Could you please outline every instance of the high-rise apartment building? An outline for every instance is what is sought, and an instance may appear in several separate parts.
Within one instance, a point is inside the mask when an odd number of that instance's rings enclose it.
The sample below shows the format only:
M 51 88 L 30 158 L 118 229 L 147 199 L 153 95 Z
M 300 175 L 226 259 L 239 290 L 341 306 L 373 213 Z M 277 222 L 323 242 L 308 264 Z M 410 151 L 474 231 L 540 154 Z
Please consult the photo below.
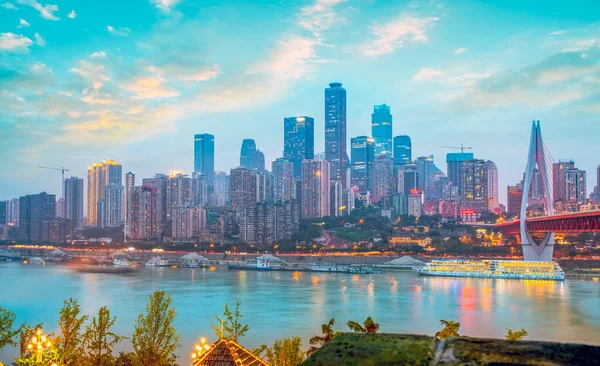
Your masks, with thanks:
M 119 226 L 124 222 L 123 217 L 123 211 L 124 205 L 123 200 L 124 194 L 122 185 L 111 183 L 105 187 L 104 199 L 102 200 L 103 204 L 102 208 L 103 210 L 99 215 L 103 221 L 99 223 L 99 227 L 106 227 L 111 228 Z
M 474 159 L 474 154 L 461 152 L 462 153 L 448 153 L 446 161 L 447 163 L 447 174 L 449 181 L 453 186 L 458 187 L 458 193 L 459 197 L 462 197 L 462 185 L 461 178 L 462 176 L 461 171 L 463 162 Z
M 241 167 L 239 168 L 231 169 L 230 174 L 230 197 L 232 210 L 243 210 L 254 206 L 256 202 L 255 194 L 253 190 L 256 178 L 253 176 L 252 171 L 246 168 Z
M 199 206 L 206 207 L 208 204 L 208 184 L 205 177 L 202 173 L 198 172 L 192 172 L 192 206 Z
M 142 185 L 133 188 L 131 198 L 131 225 L 129 230 L 131 239 L 158 239 L 161 237 L 162 229 L 160 225 L 160 214 L 158 210 L 158 201 L 157 189 L 154 187 Z
M 104 199 L 105 187 L 109 184 L 114 184 L 122 186 L 122 165 L 113 160 L 105 160 L 105 161 L 92 164 L 88 167 L 87 208 L 87 222 L 89 226 L 98 226 L 98 211 L 99 213 L 98 202 Z
M 496 164 L 491 160 L 486 161 L 487 169 L 487 175 L 488 197 L 488 210 L 491 212 L 499 212 L 499 201 L 498 178 L 498 170 Z M 539 177 L 539 171 L 538 174 Z
M 412 148 L 411 137 L 404 135 L 394 136 L 393 145 L 393 151 L 394 165 L 396 169 L 400 168 L 407 164 L 411 163 L 412 159 Z
M 372 136 L 374 140 L 374 152 L 376 160 L 380 155 L 386 155 L 391 158 L 393 154 L 392 127 L 392 116 L 390 112 L 390 107 L 384 104 L 374 106 L 374 111 L 372 115 Z
M 587 202 L 587 190 L 586 171 L 575 168 L 574 169 L 570 169 L 565 172 L 566 196 L 566 202 L 571 202 L 575 203 L 584 204 Z
M 84 194 L 83 189 L 83 179 L 75 177 L 65 179 L 64 185 L 65 200 L 64 204 L 65 210 L 64 217 L 67 219 L 72 221 L 74 228 L 81 229 L 84 227 L 83 200 Z
M 182 171 L 172 171 L 167 179 L 166 186 L 166 211 L 167 221 L 171 219 L 172 212 L 178 207 L 192 204 L 193 197 L 192 192 L 192 180 L 186 175 L 184 175 Z
M 124 213 L 125 218 L 124 232 L 125 238 L 129 238 L 131 235 L 131 231 L 133 215 L 133 206 L 132 208 L 133 200 L 133 195 L 135 184 L 135 175 L 131 172 L 127 172 L 125 179 L 125 195 L 124 204 L 125 208 Z
M 330 165 L 328 161 L 316 160 L 304 160 L 302 167 L 302 191 L 301 196 L 302 202 L 301 206 L 302 214 L 302 218 L 316 218 L 330 215 Z
M 279 158 L 272 162 L 272 171 L 274 183 L 273 186 L 273 197 L 275 201 L 287 201 L 295 198 L 295 193 L 294 164 L 290 161 L 283 158 Z
M 359 136 L 351 139 L 351 180 L 352 186 L 357 186 L 360 193 L 365 193 L 372 189 L 372 176 L 373 166 L 375 161 L 374 156 L 374 141 L 372 138 L 365 136 Z
M 513 186 L 508 186 L 507 191 L 507 205 L 506 209 L 508 213 L 514 214 L 518 214 L 520 213 L 523 196 L 523 190 L 521 185 L 517 185 Z
M 390 198 L 394 192 L 394 174 L 393 161 L 391 157 L 385 154 L 378 157 L 373 168 L 373 182 L 372 201 L 375 202 Z
M 29 242 L 42 241 L 42 236 L 43 222 L 51 220 L 55 218 L 56 208 L 56 196 L 42 192 L 38 194 L 23 196 L 19 198 L 19 222 L 18 235 L 19 239 Z
M 422 197 L 421 193 L 416 192 L 412 192 L 412 193 L 408 195 L 407 199 L 408 213 L 407 211 L 408 216 L 412 216 L 417 218 L 421 216 L 422 212 Z
M 160 233 L 163 233 L 168 219 L 167 213 L 170 206 L 167 206 L 167 191 L 169 175 L 158 173 L 152 178 L 144 178 L 142 181 L 142 186 L 151 187 L 155 188 L 152 199 L 156 201 L 155 206 L 157 218 L 153 222 L 159 229 Z M 175 175 L 180 172 L 172 172 L 171 175 Z
M 425 198 L 427 200 L 433 199 L 435 194 L 434 189 L 434 182 L 435 170 L 434 159 L 433 155 L 427 156 L 419 157 L 415 160 L 415 164 L 417 169 L 418 175 L 418 189 L 424 192 Z
M 187 205 L 189 206 L 180 206 L 174 209 L 172 220 L 172 237 L 179 239 L 198 238 L 200 235 L 200 231 L 206 229 L 207 220 L 206 213 L 206 209 L 201 207 Z
M 254 201 L 257 203 L 262 202 L 273 199 L 274 185 L 274 178 L 272 173 L 268 172 L 252 171 L 252 177 L 251 190 L 253 194 Z
M 230 197 L 230 176 L 225 172 L 215 172 L 215 178 L 214 191 L 209 200 L 209 205 L 213 207 L 221 207 L 229 205 Z
M 556 202 L 560 201 L 565 203 L 567 200 L 567 189 L 565 173 L 570 170 L 575 169 L 575 165 L 574 161 L 570 160 L 560 160 L 559 162 L 552 165 L 552 172 L 553 196 L 553 201 Z
M 290 201 L 270 202 L 259 203 L 242 211 L 238 218 L 240 234 L 240 239 L 249 244 L 268 245 L 280 240 L 290 240 L 293 234 L 299 230 L 300 210 L 299 204 L 294 200 Z
M 204 176 L 208 188 L 211 192 L 214 184 L 214 164 L 215 158 L 214 135 L 206 133 L 204 134 L 196 134 L 194 137 L 194 171 Z
M 330 168 L 330 180 L 340 180 L 345 188 L 346 188 L 347 151 L 346 146 L 347 142 L 346 125 L 346 91 L 339 82 L 329 83 L 329 88 L 325 88 L 325 159 L 329 162 Z
M 7 201 L 0 201 L 0 225 L 6 225 L 7 221 Z
M 461 210 L 474 210 L 478 215 L 488 210 L 488 200 L 489 196 L 488 189 L 488 184 L 487 165 L 485 160 L 479 159 L 472 159 L 463 162 L 461 168 L 461 177 L 460 179 L 462 187 Z
M 19 224 L 19 203 L 20 199 L 18 198 L 12 198 L 14 199 L 7 200 L 6 203 L 6 224 L 16 226 L 20 225 Z
M 314 159 L 314 118 L 306 116 L 300 116 L 298 117 L 292 117 L 284 118 L 284 154 L 283 158 L 287 160 L 293 164 L 293 171 L 294 177 L 299 179 L 302 174 L 302 161 L 306 159 L 310 160 Z

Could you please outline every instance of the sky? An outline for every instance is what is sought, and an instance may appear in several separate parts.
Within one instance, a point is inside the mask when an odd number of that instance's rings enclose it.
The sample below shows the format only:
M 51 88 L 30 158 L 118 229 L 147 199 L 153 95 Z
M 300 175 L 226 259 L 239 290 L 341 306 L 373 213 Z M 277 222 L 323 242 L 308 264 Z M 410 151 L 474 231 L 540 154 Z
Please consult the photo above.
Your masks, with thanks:
M 445 172 L 445 146 L 471 146 L 476 157 L 497 162 L 501 202 L 505 202 L 506 186 L 520 181 L 525 167 L 532 120 L 541 120 L 543 138 L 554 160 L 573 159 L 578 167 L 588 171 L 588 191 L 596 184 L 596 169 L 600 162 L 600 1 L 497 1 L 271 0 L 203 1 L 181 0 L 73 1 L 0 0 L 0 180 L 0 200 L 43 191 L 60 195 L 60 171 L 39 169 L 38 165 L 69 168 L 68 176 L 86 177 L 87 166 L 96 161 L 115 159 L 139 178 L 178 169 L 192 174 L 194 133 L 215 134 L 216 171 L 228 171 L 238 165 L 242 139 L 254 137 L 268 164 L 283 154 L 283 117 L 304 115 L 315 117 L 315 152 L 324 151 L 324 89 L 333 81 L 342 82 L 347 91 L 347 138 L 369 134 L 373 105 L 385 103 L 391 106 L 394 135 L 411 135 L 414 157 L 434 154 L 435 163 Z

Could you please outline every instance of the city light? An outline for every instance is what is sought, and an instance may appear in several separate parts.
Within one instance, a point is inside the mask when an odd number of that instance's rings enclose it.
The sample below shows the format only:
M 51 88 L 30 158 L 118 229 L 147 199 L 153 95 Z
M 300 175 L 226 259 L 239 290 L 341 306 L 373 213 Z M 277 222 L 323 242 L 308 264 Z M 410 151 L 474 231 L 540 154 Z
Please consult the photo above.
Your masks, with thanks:
M 194 346 L 195 350 L 191 355 L 192 360 L 196 360 L 200 358 L 204 353 L 210 349 L 210 345 L 207 342 L 205 338 L 201 338 L 199 343 Z

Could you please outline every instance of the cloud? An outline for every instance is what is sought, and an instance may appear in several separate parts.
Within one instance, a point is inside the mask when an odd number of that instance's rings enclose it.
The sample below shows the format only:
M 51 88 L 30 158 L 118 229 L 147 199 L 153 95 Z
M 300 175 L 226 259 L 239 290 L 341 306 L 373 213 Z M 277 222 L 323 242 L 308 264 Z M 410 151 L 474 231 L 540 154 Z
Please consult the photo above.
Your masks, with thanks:
M 461 54 L 466 51 L 467 51 L 467 48 L 459 48 L 455 50 L 454 53 L 457 54 Z
M 433 68 L 423 68 L 413 76 L 413 80 L 422 81 L 428 81 L 433 80 L 439 77 L 444 75 L 444 72 L 441 70 Z
M 33 41 L 27 37 L 19 34 L 15 34 L 10 32 L 8 33 L 0 33 L 0 50 L 5 50 L 10 52 L 27 53 L 29 48 L 33 43 Z
M 563 30 L 556 30 L 558 31 L 554 31 L 550 33 L 550 36 L 555 36 L 564 34 L 566 32 Z
M 337 22 L 345 21 L 334 10 L 335 6 L 346 1 L 347 0 L 316 0 L 314 4 L 309 6 L 303 7 L 300 12 L 298 23 L 300 26 L 310 31 L 317 37 L 321 37 L 322 32 L 332 27 Z
M 398 48 L 403 47 L 406 42 L 426 42 L 428 39 L 426 32 L 438 19 L 437 17 L 431 17 L 421 18 L 409 16 L 401 16 L 401 17 L 385 24 L 371 27 L 371 34 L 375 37 L 361 46 L 360 50 L 364 55 L 372 57 L 392 53 Z
M 202 62 L 189 59 L 183 59 L 179 58 L 157 65 L 151 65 L 146 68 L 149 72 L 159 75 L 161 77 L 187 82 L 195 82 L 206 81 L 216 77 L 221 71 L 220 67 L 217 64 L 207 65 Z
M 572 40 L 568 41 L 568 45 L 562 50 L 565 52 L 580 51 L 588 49 L 600 43 L 598 39 L 592 38 L 594 39 Z
M 46 45 L 46 41 L 42 38 L 42 36 L 37 33 L 35 33 L 34 38 L 35 36 L 36 44 L 37 45 L 42 47 Z
M 297 80 L 310 74 L 314 71 L 314 62 L 316 59 L 316 53 L 315 46 L 318 44 L 316 40 L 302 37 L 294 37 L 288 40 L 281 41 L 278 48 L 264 61 L 252 66 L 249 71 L 250 74 L 268 74 L 270 78 L 282 81 L 286 81 Z
M 74 10 L 70 10 L 72 11 L 66 16 L 71 19 L 75 19 L 77 15 L 75 11 Z
M 45 19 L 50 20 L 57 21 L 61 19 L 53 14 L 59 10 L 59 7 L 56 5 L 43 5 L 35 0 L 16 0 L 20 4 L 27 5 L 31 7 L 40 12 L 40 16 Z
M 30 27 L 30 25 L 27 21 L 22 18 L 20 18 L 19 24 L 18 28 L 26 27 Z
M 0 6 L 4 7 L 4 8 L 12 10 L 16 10 L 18 9 L 14 4 L 7 2 L 0 5 Z
M 142 76 L 125 83 L 122 87 L 123 89 L 136 94 L 134 98 L 143 99 L 166 98 L 176 97 L 180 94 L 177 90 L 170 89 L 164 86 L 164 79 L 156 76 Z
M 94 52 L 89 56 L 93 58 L 98 57 L 104 58 L 106 57 L 106 53 L 103 51 L 98 51 Z
M 111 34 L 117 36 L 121 36 L 125 37 L 130 35 L 131 30 L 130 28 L 122 27 L 116 28 L 110 25 L 107 25 L 107 31 Z
M 90 85 L 95 89 L 100 89 L 104 83 L 110 81 L 110 77 L 106 73 L 106 69 L 104 65 L 90 62 L 85 60 L 80 60 L 75 68 L 71 68 L 70 71 L 78 75 L 88 82 L 88 85 Z
M 150 0 L 150 3 L 154 5 L 159 9 L 165 12 L 168 12 L 180 2 L 180 0 Z

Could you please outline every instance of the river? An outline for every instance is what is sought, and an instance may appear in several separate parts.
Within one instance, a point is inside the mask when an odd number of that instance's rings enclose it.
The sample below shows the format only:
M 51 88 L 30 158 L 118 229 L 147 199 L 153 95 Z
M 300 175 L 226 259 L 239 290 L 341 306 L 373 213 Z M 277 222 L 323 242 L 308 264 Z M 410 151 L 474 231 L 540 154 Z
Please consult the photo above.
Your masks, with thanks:
M 137 316 L 143 309 L 151 292 L 160 288 L 171 294 L 177 314 L 175 326 L 182 335 L 179 364 L 187 364 L 194 342 L 202 336 L 215 341 L 211 323 L 214 314 L 220 314 L 225 304 L 241 301 L 242 320 L 250 326 L 250 330 L 240 343 L 248 348 L 272 343 L 276 338 L 302 336 L 304 348 L 308 348 L 308 338 L 320 332 L 320 325 L 335 316 L 337 330 L 347 330 L 346 321 L 353 320 L 361 322 L 369 315 L 381 325 L 380 332 L 425 334 L 432 335 L 440 328 L 439 319 L 460 321 L 460 334 L 477 337 L 503 337 L 507 328 L 524 328 L 530 333 L 526 339 L 584 343 L 600 345 L 600 284 L 594 281 L 568 280 L 563 282 L 541 281 L 443 278 L 421 277 L 411 272 L 389 272 L 384 274 L 366 275 L 284 272 L 235 271 L 224 268 L 196 269 L 144 268 L 133 274 L 121 275 L 75 273 L 63 266 L 50 264 L 44 266 L 0 262 L 0 305 L 16 313 L 18 322 L 43 323 L 45 332 L 57 332 L 58 313 L 65 299 L 72 297 L 80 302 L 85 313 L 94 315 L 100 306 L 106 305 L 116 317 L 116 334 L 130 336 Z M 0 361 L 8 364 L 17 352 L 13 349 L 5 349 L 0 356 Z

